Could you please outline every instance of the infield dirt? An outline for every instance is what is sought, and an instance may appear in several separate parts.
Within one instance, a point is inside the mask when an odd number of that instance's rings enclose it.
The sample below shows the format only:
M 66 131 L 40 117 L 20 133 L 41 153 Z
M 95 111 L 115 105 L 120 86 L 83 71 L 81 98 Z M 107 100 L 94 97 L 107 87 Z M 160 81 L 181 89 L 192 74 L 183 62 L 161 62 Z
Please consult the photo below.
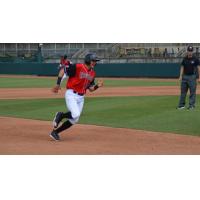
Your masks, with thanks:
M 19 155 L 23 154 L 34 155 L 68 155 L 68 154 L 72 155 L 76 154 L 81 155 L 96 154 L 94 155 L 121 154 L 131 155 L 138 154 L 180 154 L 200 154 L 200 137 L 173 134 L 169 133 L 162 133 L 130 129 L 114 128 L 90 125 L 76 125 L 67 131 L 63 132 L 61 135 L 62 140 L 58 142 L 52 140 L 49 136 L 52 126 L 51 122 L 46 122 L 37 120 L 33 120 L 12 118 L 0 117 L 0 122 L 1 126 L 0 133 L 0 154 L 6 154 Z
M 98 90 L 93 93 L 88 92 L 85 96 L 92 97 L 99 97 L 104 96 L 102 97 L 117 96 L 152 96 L 173 95 L 179 95 L 180 91 L 179 87 L 177 86 L 157 86 L 145 87 L 141 86 L 139 87 L 136 86 L 132 87 L 108 87 L 102 88 Z M 0 99 L 26 99 L 47 98 L 64 98 L 65 89 L 63 89 L 57 94 L 52 93 L 50 88 L 1 88 L 0 91 Z M 197 94 L 200 94 L 200 88 L 197 89 Z
M 58 142 L 53 141 L 49 136 L 49 134 L 52 128 L 51 122 L 23 119 L 0 117 L 0 154 L 49 154 L 98 154 L 178 154 L 200 154 L 200 137 L 194 136 L 179 135 L 170 133 L 162 133 L 140 130 L 116 128 L 88 125 L 76 125 L 67 131 L 61 134 L 62 141 Z M 172 95 L 179 95 L 180 90 L 178 86 L 163 86 L 141 87 L 108 87 L 102 88 L 94 93 L 89 93 L 85 96 L 91 97 L 112 96 L 149 96 Z M 0 99 L 25 99 L 48 98 L 63 98 L 65 90 L 64 89 L 57 94 L 53 94 L 50 88 L 0 88 Z M 198 89 L 196 93 L 200 94 L 200 89 Z

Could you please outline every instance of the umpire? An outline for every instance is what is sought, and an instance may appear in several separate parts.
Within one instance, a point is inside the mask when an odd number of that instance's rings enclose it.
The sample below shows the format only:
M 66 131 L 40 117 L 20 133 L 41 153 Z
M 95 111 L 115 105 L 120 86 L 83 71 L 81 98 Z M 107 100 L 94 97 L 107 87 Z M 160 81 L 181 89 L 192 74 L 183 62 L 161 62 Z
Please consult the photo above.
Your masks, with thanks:
M 176 109 L 184 109 L 185 107 L 185 101 L 188 90 L 189 88 L 190 92 L 189 101 L 189 105 L 188 109 L 194 109 L 195 107 L 196 95 L 197 79 L 198 79 L 200 83 L 199 75 L 200 73 L 199 59 L 194 56 L 193 53 L 193 48 L 192 46 L 188 46 L 187 51 L 187 56 L 183 58 L 183 60 L 181 64 L 180 75 L 179 79 L 181 82 L 181 93 L 178 108 Z

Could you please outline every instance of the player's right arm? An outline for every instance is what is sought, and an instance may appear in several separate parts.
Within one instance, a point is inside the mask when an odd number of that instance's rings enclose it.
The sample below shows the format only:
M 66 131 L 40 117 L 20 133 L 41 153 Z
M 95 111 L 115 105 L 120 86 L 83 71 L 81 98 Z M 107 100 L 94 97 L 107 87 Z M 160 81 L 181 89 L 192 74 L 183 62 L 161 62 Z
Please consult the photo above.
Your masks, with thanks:
M 179 81 L 182 81 L 182 78 L 184 71 L 185 58 L 184 57 L 181 63 L 180 73 L 179 77 Z
M 184 68 L 181 64 L 179 79 L 180 82 L 182 79 Z
M 56 84 L 57 85 L 52 88 L 52 92 L 57 93 L 59 93 L 57 92 L 61 89 L 60 85 L 62 80 L 62 76 L 63 77 L 65 73 L 70 77 L 71 77 L 75 76 L 76 72 L 76 64 L 71 64 L 65 68 L 61 68 L 59 72 Z
M 64 68 L 60 69 L 58 76 L 59 77 L 61 77 L 62 78 L 64 74 Z
M 65 72 L 69 77 L 71 77 L 75 76 L 77 68 L 77 65 L 75 64 L 69 64 L 67 67 L 66 65 Z
M 52 88 L 52 92 L 57 93 L 58 93 L 58 91 L 62 88 L 60 86 L 62 78 L 64 75 L 64 68 L 61 68 L 59 72 L 56 84 L 57 85 Z
M 60 86 L 62 78 L 63 77 L 65 72 L 63 67 L 62 69 L 60 69 L 57 80 L 57 85 L 59 85 Z

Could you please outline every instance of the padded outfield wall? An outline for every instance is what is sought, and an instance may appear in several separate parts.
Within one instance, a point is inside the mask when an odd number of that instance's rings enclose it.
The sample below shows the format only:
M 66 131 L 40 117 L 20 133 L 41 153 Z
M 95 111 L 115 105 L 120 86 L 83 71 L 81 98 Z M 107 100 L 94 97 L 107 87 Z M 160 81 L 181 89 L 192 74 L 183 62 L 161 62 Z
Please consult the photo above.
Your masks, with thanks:
M 144 77 L 171 78 L 175 78 L 179 76 L 180 66 L 180 64 L 176 63 L 134 63 L 124 64 L 120 63 L 122 64 L 98 64 L 95 68 L 98 77 Z M 58 68 L 58 63 L 0 63 L 0 74 L 24 75 L 28 75 L 49 76 L 53 76 L 57 75 L 58 71 L 57 66 Z

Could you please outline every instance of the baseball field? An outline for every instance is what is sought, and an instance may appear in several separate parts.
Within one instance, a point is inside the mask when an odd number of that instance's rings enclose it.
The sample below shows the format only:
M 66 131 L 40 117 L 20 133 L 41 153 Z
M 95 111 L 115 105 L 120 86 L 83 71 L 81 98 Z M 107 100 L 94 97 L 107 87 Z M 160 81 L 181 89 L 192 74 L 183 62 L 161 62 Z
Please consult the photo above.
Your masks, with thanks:
M 61 134 L 61 142 L 52 141 L 49 135 L 52 129 L 52 122 L 55 112 L 66 110 L 64 98 L 65 87 L 62 83 L 62 90 L 57 94 L 51 93 L 51 87 L 55 86 L 56 77 L 16 76 L 11 76 L 1 75 L 0 80 L 0 154 L 200 154 L 200 129 L 199 116 L 200 112 L 199 95 L 197 95 L 197 105 L 195 110 L 176 110 L 179 98 L 179 84 L 177 80 L 173 79 L 131 79 L 104 78 L 104 87 L 99 89 L 93 93 L 87 93 L 85 100 L 85 104 L 81 118 L 79 123 Z M 199 87 L 196 94 L 200 94 Z

